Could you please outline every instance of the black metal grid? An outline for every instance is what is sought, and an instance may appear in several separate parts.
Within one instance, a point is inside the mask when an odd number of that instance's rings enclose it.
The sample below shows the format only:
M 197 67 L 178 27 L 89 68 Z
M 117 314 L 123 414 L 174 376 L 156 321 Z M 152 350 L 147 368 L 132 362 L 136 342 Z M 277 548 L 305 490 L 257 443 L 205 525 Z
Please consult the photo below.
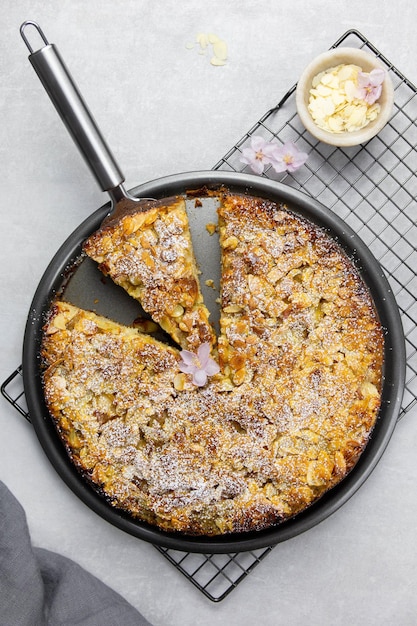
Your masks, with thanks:
M 11 403 L 14 408 L 30 422 L 30 418 L 24 393 L 22 366 L 19 366 L 3 383 L 1 387 L 1 394 Z
M 387 125 L 378 135 L 365 145 L 344 149 L 336 148 L 317 142 L 302 126 L 295 111 L 294 85 L 276 106 L 267 112 L 215 166 L 214 170 L 246 171 L 246 166 L 240 162 L 241 151 L 255 134 L 281 142 L 292 141 L 309 154 L 306 165 L 295 173 L 278 175 L 271 169 L 265 171 L 263 175 L 298 189 L 317 199 L 344 219 L 367 244 L 384 269 L 399 306 L 406 340 L 407 363 L 405 392 L 400 418 L 417 403 L 417 300 L 417 289 L 417 228 L 416 224 L 417 206 L 415 200 L 417 193 L 417 89 L 357 30 L 349 30 L 331 47 L 348 46 L 365 49 L 377 56 L 386 67 L 394 83 L 395 99 L 393 116 Z M 208 598 L 216 603 L 222 600 L 260 563 L 273 547 L 241 553 L 213 555 L 188 553 L 155 546 L 161 554 Z M 24 395 L 21 367 L 18 367 L 1 386 L 1 394 L 30 422 Z
M 172 564 L 196 586 L 206 597 L 215 602 L 223 600 L 261 561 L 274 547 L 269 547 L 257 550 L 230 554 L 208 554 L 188 553 L 155 546 Z
M 400 310 L 406 341 L 407 366 L 405 392 L 400 418 L 417 403 L 417 276 L 417 203 L 417 89 L 357 30 L 348 30 L 332 47 L 346 46 L 364 49 L 378 57 L 386 67 L 394 85 L 395 100 L 392 118 L 382 131 L 365 145 L 341 149 L 321 143 L 310 135 L 303 127 L 296 112 L 295 101 L 296 84 L 274 108 L 267 112 L 216 165 L 213 169 L 242 172 L 251 170 L 240 161 L 243 148 L 248 146 L 252 137 L 256 135 L 283 143 L 290 140 L 309 155 L 305 166 L 294 173 L 276 174 L 272 168 L 266 169 L 263 175 L 298 189 L 315 198 L 346 221 L 368 246 L 380 263 L 386 274 Z

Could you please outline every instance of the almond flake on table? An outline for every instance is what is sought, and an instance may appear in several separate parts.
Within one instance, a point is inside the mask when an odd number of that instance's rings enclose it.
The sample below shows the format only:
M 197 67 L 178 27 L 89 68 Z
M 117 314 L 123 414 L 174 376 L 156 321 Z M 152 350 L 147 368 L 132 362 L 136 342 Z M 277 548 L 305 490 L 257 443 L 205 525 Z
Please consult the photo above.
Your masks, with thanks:
M 196 37 L 196 43 L 198 47 L 198 53 L 204 56 L 211 46 L 212 55 L 209 62 L 214 66 L 221 66 L 225 65 L 228 57 L 228 48 L 226 42 L 213 33 L 199 33 Z M 194 49 L 194 43 L 186 43 L 186 49 Z

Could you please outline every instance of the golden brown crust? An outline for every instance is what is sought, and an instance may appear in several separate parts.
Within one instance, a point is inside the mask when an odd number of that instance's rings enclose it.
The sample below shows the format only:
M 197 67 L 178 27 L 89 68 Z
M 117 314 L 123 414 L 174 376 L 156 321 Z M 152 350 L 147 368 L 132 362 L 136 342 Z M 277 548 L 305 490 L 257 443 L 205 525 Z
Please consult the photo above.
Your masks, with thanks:
M 139 301 L 146 312 L 182 347 L 191 350 L 196 350 L 201 343 L 215 343 L 215 334 L 209 322 L 209 312 L 203 302 L 183 198 L 171 198 L 164 202 L 160 201 L 146 204 L 134 213 L 131 208 L 127 211 L 119 211 L 118 216 L 112 216 L 105 221 L 100 229 L 88 238 L 84 245 L 84 251 L 99 264 L 99 269 L 127 291 L 131 296 Z
M 383 334 L 368 291 L 348 258 L 321 230 L 282 207 L 263 200 L 223 193 L 219 210 L 219 225 L 222 259 L 221 330 L 217 346 L 221 371 L 202 388 L 193 387 L 190 376 L 179 372 L 179 351 L 136 331 L 67 304 L 56 302 L 45 329 L 43 344 L 45 398 L 72 460 L 114 506 L 165 530 L 205 536 L 264 529 L 302 511 L 343 478 L 356 463 L 367 442 L 379 409 L 383 352 Z
M 282 207 L 270 202 L 252 198 L 226 194 L 219 209 L 219 225 L 222 265 L 221 334 L 218 347 L 221 364 L 233 372 L 232 380 L 237 384 L 256 377 L 262 385 L 267 384 L 269 371 L 274 387 L 280 368 L 288 368 L 291 375 L 301 366 L 306 374 L 310 370 L 322 375 L 323 368 L 329 370 L 338 369 L 338 374 L 343 382 L 342 367 L 347 378 L 353 373 L 356 379 L 379 386 L 380 382 L 382 333 L 370 296 L 355 268 L 337 245 L 321 230 Z

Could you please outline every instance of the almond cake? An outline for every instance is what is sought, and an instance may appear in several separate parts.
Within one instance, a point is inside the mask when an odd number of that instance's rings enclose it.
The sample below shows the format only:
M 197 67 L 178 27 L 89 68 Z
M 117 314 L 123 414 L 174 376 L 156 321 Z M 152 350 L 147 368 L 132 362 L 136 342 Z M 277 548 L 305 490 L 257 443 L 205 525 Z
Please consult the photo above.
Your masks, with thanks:
M 202 343 L 207 342 L 214 343 L 215 336 L 209 321 L 209 312 L 203 302 L 191 240 L 184 198 L 176 198 L 146 205 L 135 213 L 129 212 L 116 219 L 112 216 L 103 223 L 102 227 L 85 242 L 84 250 L 93 260 L 97 261 L 102 272 L 127 291 L 131 296 L 139 301 L 146 312 L 180 345 L 191 350 L 196 349 Z
M 225 191 L 219 192 L 219 232 L 221 251 L 220 333 L 216 345 L 205 314 L 195 323 L 194 312 L 204 310 L 199 287 L 192 289 L 194 299 L 175 302 L 169 296 L 183 276 L 183 262 L 197 281 L 194 259 L 181 198 L 158 203 L 154 211 L 125 216 L 89 237 L 85 249 L 114 280 L 118 281 L 134 296 L 146 302 L 153 284 L 146 270 L 154 266 L 157 279 L 165 273 L 171 287 L 167 295 L 162 282 L 152 293 L 150 314 L 177 338 L 178 347 L 173 347 L 137 330 L 59 300 L 52 305 L 43 335 L 44 389 L 47 405 L 70 457 L 83 475 L 113 506 L 163 530 L 210 536 L 266 529 L 303 511 L 348 474 L 364 450 L 380 407 L 383 357 L 383 332 L 369 291 L 347 255 L 323 230 L 278 203 Z M 203 386 L 196 386 L 181 365 L 183 351 L 208 342 L 221 369 Z M 180 251 L 183 257 L 177 272 L 171 272 L 172 261 L 162 251 Z M 172 312 L 177 304 L 183 307 L 182 318 L 194 320 L 181 328 Z M 132 281 L 132 267 L 140 269 Z M 161 243 L 167 235 L 170 245 Z

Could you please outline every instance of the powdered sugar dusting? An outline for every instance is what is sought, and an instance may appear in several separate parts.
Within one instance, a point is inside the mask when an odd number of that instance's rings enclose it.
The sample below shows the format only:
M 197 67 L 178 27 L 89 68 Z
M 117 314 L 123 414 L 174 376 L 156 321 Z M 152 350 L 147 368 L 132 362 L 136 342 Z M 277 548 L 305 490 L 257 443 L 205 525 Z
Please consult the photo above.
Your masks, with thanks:
M 48 321 L 42 352 L 48 367 L 45 373 L 46 400 L 74 461 L 87 472 L 92 482 L 112 499 L 113 504 L 165 530 L 211 535 L 260 529 L 300 512 L 338 482 L 355 463 L 368 438 L 378 411 L 382 356 L 382 334 L 368 292 L 347 258 L 320 230 L 281 207 L 265 201 L 225 195 L 219 212 L 223 270 L 221 331 L 217 345 L 221 373 L 210 378 L 205 387 L 195 388 L 179 368 L 179 352 L 144 335 L 60 302 Z M 180 223 L 155 225 L 155 236 L 170 255 L 172 238 L 180 236 Z M 162 263 L 176 263 L 166 257 Z

